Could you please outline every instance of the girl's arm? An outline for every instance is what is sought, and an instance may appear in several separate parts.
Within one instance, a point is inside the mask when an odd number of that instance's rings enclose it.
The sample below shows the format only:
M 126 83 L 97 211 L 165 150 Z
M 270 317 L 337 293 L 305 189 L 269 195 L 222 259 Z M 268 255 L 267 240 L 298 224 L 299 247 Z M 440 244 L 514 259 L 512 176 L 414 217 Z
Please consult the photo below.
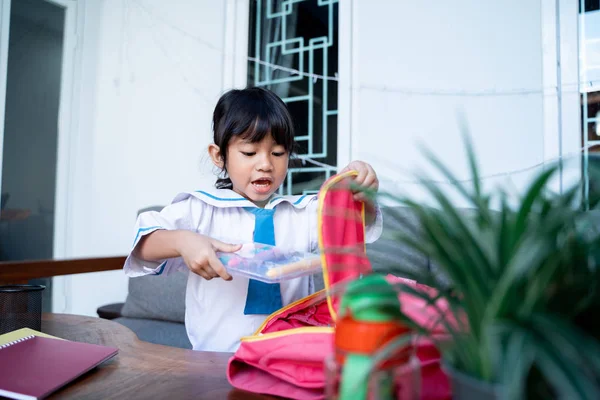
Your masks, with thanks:
M 193 232 L 184 230 L 157 230 L 142 238 L 134 250 L 134 254 L 141 259 L 149 261 L 159 261 L 168 258 L 173 258 L 181 256 L 178 244 L 186 235 Z
M 188 269 L 206 279 L 210 279 L 220 276 L 226 279 L 230 278 L 216 255 L 216 251 L 230 252 L 239 250 L 239 246 L 229 245 L 195 232 L 199 229 L 199 223 L 207 211 L 205 203 L 192 197 L 188 198 L 175 202 L 164 208 L 160 212 L 152 211 L 141 213 L 136 221 L 134 239 L 130 253 L 125 262 L 124 271 L 128 276 L 133 277 L 152 274 L 153 275 L 169 274 L 177 270 L 184 270 Z
M 157 230 L 141 239 L 136 248 L 135 252 L 136 256 L 142 259 L 150 261 L 156 261 L 168 258 L 182 257 L 187 267 L 193 272 L 203 277 L 208 280 L 219 276 L 226 280 L 231 280 L 231 276 L 226 271 L 221 262 L 216 255 L 216 251 L 229 252 L 234 252 L 240 249 L 241 245 L 228 244 L 198 233 L 187 230 Z

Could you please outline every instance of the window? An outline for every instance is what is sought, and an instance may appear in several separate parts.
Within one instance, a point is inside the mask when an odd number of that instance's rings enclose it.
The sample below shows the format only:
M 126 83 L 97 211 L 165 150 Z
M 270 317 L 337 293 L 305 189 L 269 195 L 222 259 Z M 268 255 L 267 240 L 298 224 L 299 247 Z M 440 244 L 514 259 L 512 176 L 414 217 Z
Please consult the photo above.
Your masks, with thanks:
M 298 158 L 290 168 L 285 183 L 279 191 L 283 194 L 302 194 L 315 193 L 323 181 L 336 171 L 337 155 L 337 121 L 338 21 L 338 0 L 252 0 L 250 4 L 248 85 L 267 87 L 280 96 L 289 108 L 295 123 Z

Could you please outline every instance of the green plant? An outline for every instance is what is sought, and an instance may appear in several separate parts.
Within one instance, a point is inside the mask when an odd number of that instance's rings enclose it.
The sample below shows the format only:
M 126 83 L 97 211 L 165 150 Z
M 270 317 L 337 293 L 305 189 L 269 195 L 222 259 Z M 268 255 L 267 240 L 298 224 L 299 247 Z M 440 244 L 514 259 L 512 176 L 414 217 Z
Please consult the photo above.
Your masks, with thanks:
M 405 285 L 398 285 L 398 289 L 409 292 L 433 305 L 440 299 L 447 301 L 450 311 L 439 320 L 452 336 L 451 342 L 441 346 L 444 359 L 454 368 L 482 381 L 500 384 L 507 398 L 550 396 L 568 399 L 600 398 L 600 326 L 592 322 L 600 313 L 599 268 L 600 258 L 600 236 L 587 211 L 578 204 L 581 190 L 578 184 L 558 194 L 550 190 L 550 182 L 557 169 L 554 165 L 538 174 L 515 206 L 509 203 L 507 193 L 501 188 L 489 193 L 483 189 L 476 158 L 471 144 L 467 137 L 466 144 L 471 177 L 469 185 L 460 181 L 431 153 L 425 152 L 434 167 L 448 180 L 459 195 L 468 202 L 468 213 L 455 205 L 450 196 L 424 175 L 417 176 L 419 181 L 436 202 L 428 207 L 408 197 L 385 195 L 389 199 L 407 207 L 416 215 L 420 229 L 412 229 L 409 222 L 405 220 L 406 232 L 394 232 L 394 239 L 428 256 L 448 278 L 450 285 L 444 284 L 435 275 L 416 275 L 399 261 L 389 267 L 389 273 L 415 279 L 438 290 L 436 296 L 424 293 Z M 406 322 L 426 336 L 426 330 L 406 317 Z M 384 358 L 395 350 L 393 344 L 378 356 Z M 391 214 L 402 222 L 402 214 Z

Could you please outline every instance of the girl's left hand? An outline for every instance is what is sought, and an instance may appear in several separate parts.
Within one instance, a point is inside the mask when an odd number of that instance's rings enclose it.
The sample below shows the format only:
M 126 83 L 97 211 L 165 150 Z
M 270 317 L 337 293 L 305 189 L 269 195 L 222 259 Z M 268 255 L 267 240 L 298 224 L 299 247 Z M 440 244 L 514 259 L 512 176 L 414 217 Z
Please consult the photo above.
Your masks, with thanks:
M 341 173 L 352 170 L 358 171 L 358 175 L 354 179 L 354 183 L 358 185 L 361 189 L 373 192 L 377 192 L 379 186 L 379 182 L 376 173 L 370 164 L 360 161 L 353 161 L 340 172 Z M 369 199 L 367 195 L 361 191 L 358 191 L 354 196 L 355 200 L 368 201 Z

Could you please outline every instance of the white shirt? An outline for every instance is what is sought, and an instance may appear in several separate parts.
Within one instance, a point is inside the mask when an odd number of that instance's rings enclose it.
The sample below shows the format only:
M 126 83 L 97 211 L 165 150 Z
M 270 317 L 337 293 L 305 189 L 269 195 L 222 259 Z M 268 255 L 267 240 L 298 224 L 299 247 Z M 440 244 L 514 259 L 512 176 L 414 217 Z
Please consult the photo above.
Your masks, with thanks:
M 152 211 L 140 214 L 136 222 L 134 243 L 124 265 L 124 272 L 131 277 L 153 274 L 168 274 L 179 270 L 188 271 L 181 257 L 154 262 L 145 261 L 133 255 L 133 251 L 142 237 L 160 229 L 185 229 L 230 243 L 252 243 L 255 220 L 254 215 L 244 208 L 258 206 L 233 191 L 226 189 L 210 189 L 201 191 L 182 193 L 176 196 L 172 203 L 160 212 Z M 187 333 L 194 350 L 234 352 L 238 347 L 241 337 L 252 334 L 262 323 L 268 315 L 243 315 L 248 288 L 248 278 L 236 276 L 229 282 L 218 278 L 208 281 L 196 274 L 189 273 L 186 294 L 185 324 Z M 275 195 L 264 208 L 271 209 L 276 207 L 274 222 L 276 246 L 288 250 L 310 252 L 318 250 L 317 207 L 316 195 L 290 196 Z M 312 277 L 300 277 L 281 283 L 281 293 L 284 306 L 312 293 Z M 377 240 L 382 230 L 382 217 L 378 210 L 376 222 L 367 228 L 365 240 L 369 243 Z

